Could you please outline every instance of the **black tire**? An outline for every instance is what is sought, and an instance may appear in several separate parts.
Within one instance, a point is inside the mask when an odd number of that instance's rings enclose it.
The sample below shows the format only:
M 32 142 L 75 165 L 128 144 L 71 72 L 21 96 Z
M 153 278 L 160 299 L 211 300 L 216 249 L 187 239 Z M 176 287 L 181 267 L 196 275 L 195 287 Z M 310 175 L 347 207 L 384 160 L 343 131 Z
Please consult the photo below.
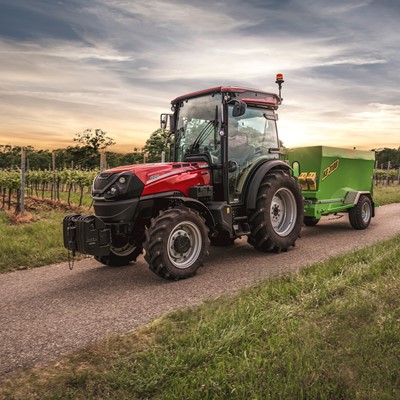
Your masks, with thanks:
M 159 215 L 151 220 L 151 224 L 146 233 L 146 239 L 144 246 L 146 252 L 145 259 L 148 263 L 151 270 L 161 278 L 172 280 L 177 280 L 192 277 L 203 263 L 204 258 L 208 255 L 209 242 L 208 235 L 208 230 L 204 220 L 197 211 L 183 207 L 161 211 Z
M 113 267 L 119 267 L 127 265 L 132 261 L 136 261 L 137 257 L 142 253 L 142 246 L 129 245 L 126 249 L 122 251 L 118 249 L 111 247 L 110 254 L 106 256 L 95 256 L 95 259 L 99 262 L 105 265 Z
M 317 225 L 320 220 L 319 218 L 311 217 L 304 217 L 304 225 L 311 227 Z
M 117 236 L 118 237 L 113 237 L 109 255 L 105 256 L 95 256 L 95 259 L 99 262 L 105 265 L 113 267 L 120 267 L 128 264 L 132 261 L 136 261 L 137 257 L 143 252 L 143 248 L 142 244 L 144 239 L 144 232 L 142 236 L 141 234 L 137 239 L 133 241 L 130 238 Z
M 295 178 L 286 171 L 280 170 L 271 170 L 263 179 L 258 190 L 256 205 L 256 210 L 249 218 L 251 233 L 248 241 L 257 249 L 264 252 L 275 252 L 286 251 L 290 246 L 294 246 L 302 227 L 304 215 L 303 198 L 298 184 Z
M 349 219 L 351 226 L 355 229 L 359 230 L 366 229 L 369 225 L 371 221 L 372 215 L 372 203 L 370 197 L 365 195 L 361 195 L 357 203 L 354 207 L 349 210 Z

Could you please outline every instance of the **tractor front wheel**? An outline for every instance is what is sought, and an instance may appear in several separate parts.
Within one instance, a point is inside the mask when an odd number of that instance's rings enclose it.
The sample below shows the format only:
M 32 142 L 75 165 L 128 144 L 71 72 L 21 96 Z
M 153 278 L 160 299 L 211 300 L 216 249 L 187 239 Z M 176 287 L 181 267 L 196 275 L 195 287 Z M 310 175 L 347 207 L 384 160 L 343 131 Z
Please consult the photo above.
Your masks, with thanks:
M 209 245 L 208 232 L 204 219 L 198 213 L 198 212 L 188 208 L 183 207 L 161 211 L 157 217 L 152 219 L 150 227 L 146 230 L 146 239 L 144 246 L 146 251 L 145 258 L 153 272 L 164 279 L 177 280 L 187 278 L 193 276 L 201 265 L 208 252 Z
M 286 171 L 280 170 L 271 170 L 263 179 L 258 190 L 256 205 L 256 209 L 249 219 L 251 231 L 249 238 L 249 243 L 259 250 L 265 252 L 275 252 L 286 251 L 290 246 L 294 246 L 295 242 L 299 236 L 302 227 L 304 212 L 302 194 L 295 178 Z
M 127 265 L 132 261 L 136 261 L 136 259 L 142 252 L 143 248 L 141 244 L 135 243 L 131 243 L 128 238 L 121 239 L 121 238 L 114 241 L 110 249 L 110 254 L 106 256 L 95 256 L 95 259 L 99 262 L 105 265 L 113 267 L 118 267 L 122 266 Z
M 349 221 L 353 228 L 359 230 L 366 229 L 369 225 L 371 221 L 372 215 L 372 203 L 370 198 L 365 195 L 361 195 L 357 203 L 354 207 L 349 210 Z

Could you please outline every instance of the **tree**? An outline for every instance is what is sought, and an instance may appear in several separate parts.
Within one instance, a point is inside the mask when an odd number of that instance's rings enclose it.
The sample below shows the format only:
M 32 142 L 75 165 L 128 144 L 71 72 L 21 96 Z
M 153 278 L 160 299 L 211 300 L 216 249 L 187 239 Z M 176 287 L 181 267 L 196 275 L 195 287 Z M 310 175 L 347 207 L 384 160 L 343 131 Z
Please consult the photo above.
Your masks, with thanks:
M 128 153 L 123 155 L 121 155 L 121 160 L 120 164 L 124 165 L 133 164 L 143 163 L 143 158 L 144 154 L 143 149 L 138 149 L 140 148 L 135 147 L 132 153 Z
M 165 151 L 167 160 L 169 158 L 170 148 L 165 143 L 167 138 L 169 134 L 169 131 L 164 129 L 159 128 L 151 134 L 150 138 L 147 140 L 143 150 L 147 154 L 146 161 L 151 162 L 161 162 L 161 155 L 163 151 Z
M 396 168 L 400 167 L 400 147 L 397 149 L 384 148 L 378 149 L 373 149 L 376 153 L 376 159 L 378 163 L 378 164 L 379 169 L 382 165 L 386 169 L 389 162 L 392 167 Z
M 74 140 L 75 141 L 81 144 L 85 147 L 92 150 L 93 154 L 98 154 L 99 150 L 104 150 L 108 147 L 114 145 L 115 143 L 114 139 L 108 136 L 106 132 L 100 129 L 87 129 L 81 133 L 76 133 Z
M 39 170 L 37 169 L 43 170 L 48 169 L 51 164 L 52 160 L 52 153 L 48 150 L 34 150 L 30 145 L 27 149 L 26 147 L 27 153 L 26 157 L 27 161 L 27 167 L 29 166 L 30 169 Z
M 34 169 L 47 169 L 51 163 L 52 156 L 50 151 L 46 150 L 36 150 L 31 146 L 24 146 L 27 156 L 26 158 L 27 162 L 27 168 Z M 0 168 L 15 168 L 21 166 L 21 146 L 0 145 Z
M 84 168 L 94 168 L 98 166 L 100 161 L 100 151 L 106 149 L 106 148 L 115 144 L 114 139 L 106 135 L 108 133 L 100 129 L 87 129 L 81 133 L 77 133 L 75 136 L 74 141 L 79 143 L 80 145 L 75 146 L 74 148 L 70 147 L 68 149 L 73 156 L 73 158 L 79 160 L 77 165 Z

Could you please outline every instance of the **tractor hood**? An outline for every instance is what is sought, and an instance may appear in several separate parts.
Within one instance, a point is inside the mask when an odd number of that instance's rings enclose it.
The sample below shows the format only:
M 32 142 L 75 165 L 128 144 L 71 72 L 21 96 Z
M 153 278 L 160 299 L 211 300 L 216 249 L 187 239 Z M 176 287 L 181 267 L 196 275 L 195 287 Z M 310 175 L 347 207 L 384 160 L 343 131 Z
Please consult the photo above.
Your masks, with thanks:
M 118 200 L 156 194 L 166 192 L 181 192 L 184 196 L 189 196 L 189 188 L 198 185 L 210 185 L 210 171 L 207 163 L 203 162 L 193 162 L 189 163 L 181 162 L 174 162 L 172 163 L 137 164 L 119 167 L 107 170 L 98 175 L 94 181 L 93 186 L 93 198 L 96 200 Z

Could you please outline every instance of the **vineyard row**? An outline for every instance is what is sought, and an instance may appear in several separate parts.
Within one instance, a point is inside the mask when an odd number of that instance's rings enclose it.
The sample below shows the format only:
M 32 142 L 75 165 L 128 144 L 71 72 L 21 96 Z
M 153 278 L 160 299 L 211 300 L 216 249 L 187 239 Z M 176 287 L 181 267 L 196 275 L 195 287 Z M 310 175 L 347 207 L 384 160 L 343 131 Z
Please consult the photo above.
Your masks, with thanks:
M 71 192 L 80 192 L 79 206 L 81 206 L 84 193 L 86 189 L 90 188 L 95 177 L 100 172 L 97 170 L 88 171 L 69 169 L 62 170 L 50 171 L 44 170 L 38 171 L 30 170 L 25 172 L 25 190 L 28 195 L 42 196 L 43 199 L 50 196 L 51 200 L 60 200 L 60 192 L 64 192 L 68 193 L 67 197 L 67 201 L 70 206 Z M 0 209 L 9 208 L 10 210 L 13 196 L 17 198 L 16 211 L 18 211 L 21 192 L 21 184 L 22 178 L 20 170 L 4 170 L 0 169 L 0 191 L 2 203 Z
M 33 195 L 44 198 L 46 196 L 52 200 L 60 200 L 60 192 L 68 192 L 67 201 L 70 206 L 71 192 L 80 192 L 79 206 L 81 206 L 85 189 L 90 191 L 91 186 L 94 179 L 99 172 L 98 170 L 89 170 L 63 169 L 54 171 L 46 170 L 30 170 L 25 172 L 25 190 L 28 195 Z M 10 210 L 12 197 L 16 195 L 17 201 L 16 209 L 18 210 L 21 191 L 21 181 L 22 179 L 20 170 L 12 170 L 0 169 L 0 198 L 2 202 L 0 209 L 4 209 L 7 205 Z M 375 170 L 374 181 L 377 184 L 392 184 L 396 182 L 400 183 L 400 171 L 394 169 L 390 170 Z

